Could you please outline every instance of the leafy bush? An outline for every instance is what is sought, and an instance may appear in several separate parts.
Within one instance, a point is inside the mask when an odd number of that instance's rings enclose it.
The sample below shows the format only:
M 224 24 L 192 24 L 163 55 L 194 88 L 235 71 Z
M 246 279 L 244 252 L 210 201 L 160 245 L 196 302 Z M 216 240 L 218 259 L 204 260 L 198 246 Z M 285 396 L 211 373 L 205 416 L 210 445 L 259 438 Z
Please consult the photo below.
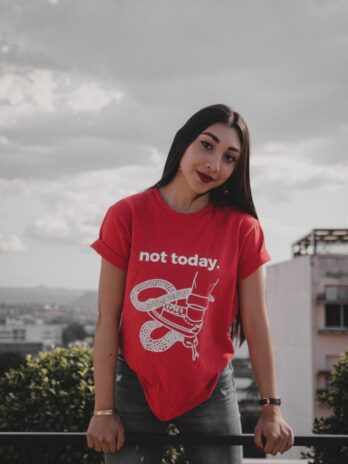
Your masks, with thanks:
M 22 354 L 17 352 L 9 351 L 5 351 L 1 353 L 0 354 L 0 377 L 2 377 L 7 370 L 11 368 L 16 368 L 25 363 L 25 355 Z
M 0 431 L 63 432 L 86 432 L 94 405 L 94 387 L 92 349 L 86 345 L 78 345 L 68 348 L 58 347 L 48 352 L 41 352 L 34 358 L 30 355 L 26 356 L 25 363 L 17 368 L 8 370 L 0 380 Z M 44 438 L 41 445 L 34 444 L 23 447 L 12 445 L 0 448 L 0 464 L 38 463 L 43 464 L 69 464 L 92 463 L 100 464 L 104 463 L 104 454 L 88 448 L 86 439 L 85 445 L 70 444 L 62 445 L 53 445 Z M 186 464 L 183 447 L 179 445 L 165 447 L 163 464 Z M 179 432 L 172 423 L 169 428 L 169 433 Z
M 348 434 L 348 351 L 342 353 L 338 362 L 333 367 L 331 378 L 330 386 L 327 392 L 323 392 L 318 395 L 319 400 L 328 405 L 333 407 L 333 415 L 326 418 L 315 418 L 313 429 L 313 433 L 324 434 Z M 348 446 L 336 447 L 327 447 L 319 446 L 314 446 L 312 451 L 308 453 L 301 453 L 301 458 L 314 459 L 308 462 L 311 464 L 346 464 L 348 461 Z
M 26 363 L 15 369 L 8 370 L 0 380 L 0 430 L 13 432 L 20 431 L 83 432 L 87 430 L 94 404 L 94 389 L 92 355 L 92 349 L 86 345 L 80 345 L 68 349 L 59 347 L 49 352 L 41 352 L 34 358 L 30 355 L 26 355 Z M 43 463 L 53 463 L 52 456 L 55 455 L 54 462 L 67 464 L 81 462 L 99 463 L 103 462 L 101 454 L 89 449 L 86 444 L 83 448 L 76 445 L 56 445 L 48 444 L 44 438 L 41 446 L 33 445 L 22 447 L 9 445 L 0 449 L 0 462 L 5 463 L 38 462 Z

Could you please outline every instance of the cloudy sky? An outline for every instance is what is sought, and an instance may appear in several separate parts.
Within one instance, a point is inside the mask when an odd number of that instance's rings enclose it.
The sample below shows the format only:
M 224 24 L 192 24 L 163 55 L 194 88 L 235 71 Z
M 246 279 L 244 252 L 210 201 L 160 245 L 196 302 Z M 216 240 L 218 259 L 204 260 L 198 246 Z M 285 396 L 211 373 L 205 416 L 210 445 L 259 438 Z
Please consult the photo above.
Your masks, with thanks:
M 147 0 L 0 0 L 0 286 L 46 286 L 97 289 L 101 257 L 88 246 L 97 237 L 101 221 L 108 207 L 120 198 L 145 188 L 159 179 L 174 134 L 194 112 L 210 103 L 227 103 L 240 112 L 247 121 L 252 138 L 251 181 L 254 201 L 272 259 L 269 266 L 291 258 L 291 244 L 314 228 L 348 227 L 348 212 L 346 207 L 348 170 L 347 63 L 348 35 L 346 24 L 348 5 L 347 1 L 297 0 L 218 0 Z

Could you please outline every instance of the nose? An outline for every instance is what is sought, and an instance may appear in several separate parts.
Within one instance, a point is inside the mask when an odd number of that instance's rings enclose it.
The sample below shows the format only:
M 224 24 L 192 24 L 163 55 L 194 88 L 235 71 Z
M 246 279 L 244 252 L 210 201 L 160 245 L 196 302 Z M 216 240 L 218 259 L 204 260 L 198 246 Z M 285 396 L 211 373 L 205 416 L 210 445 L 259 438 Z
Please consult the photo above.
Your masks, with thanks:
M 221 165 L 221 161 L 219 157 L 218 158 L 217 156 L 212 159 L 210 159 L 207 163 L 206 161 L 206 166 L 210 168 L 211 170 L 219 172 L 220 170 Z

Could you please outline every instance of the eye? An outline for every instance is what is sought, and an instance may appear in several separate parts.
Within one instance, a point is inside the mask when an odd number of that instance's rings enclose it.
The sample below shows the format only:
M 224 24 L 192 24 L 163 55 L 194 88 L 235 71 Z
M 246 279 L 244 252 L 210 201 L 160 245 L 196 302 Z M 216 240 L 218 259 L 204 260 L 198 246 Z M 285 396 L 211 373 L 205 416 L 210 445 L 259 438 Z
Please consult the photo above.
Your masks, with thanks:
M 226 158 L 228 162 L 236 162 L 236 158 L 233 156 L 229 154 L 226 154 Z
M 205 141 L 201 141 L 201 144 L 206 148 L 208 147 L 206 146 L 212 147 L 210 143 Z

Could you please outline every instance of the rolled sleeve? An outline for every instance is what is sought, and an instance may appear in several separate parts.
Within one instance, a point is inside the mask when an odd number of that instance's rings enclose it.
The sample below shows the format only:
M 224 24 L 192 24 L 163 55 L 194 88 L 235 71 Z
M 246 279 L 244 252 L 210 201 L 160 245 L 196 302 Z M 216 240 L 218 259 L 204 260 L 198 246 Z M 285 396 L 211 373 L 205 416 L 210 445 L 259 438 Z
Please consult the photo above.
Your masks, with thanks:
M 240 231 L 240 245 L 238 266 L 237 279 L 239 281 L 247 277 L 257 270 L 260 266 L 271 260 L 272 258 L 266 247 L 264 234 L 261 226 L 258 220 L 251 215 L 247 215 L 242 223 Z
M 101 224 L 99 232 L 99 238 L 89 245 L 92 248 L 105 259 L 117 267 L 125 271 L 127 270 L 129 259 L 131 239 L 131 218 L 127 206 L 122 200 L 109 207 Z

